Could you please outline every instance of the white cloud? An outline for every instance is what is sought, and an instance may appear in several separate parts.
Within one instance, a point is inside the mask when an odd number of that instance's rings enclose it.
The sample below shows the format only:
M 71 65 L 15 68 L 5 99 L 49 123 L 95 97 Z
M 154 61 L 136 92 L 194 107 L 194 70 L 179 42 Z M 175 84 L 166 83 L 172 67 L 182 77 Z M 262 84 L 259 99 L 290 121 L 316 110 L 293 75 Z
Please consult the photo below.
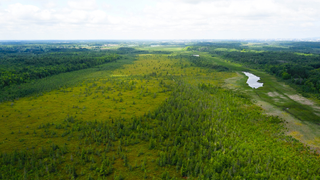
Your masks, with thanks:
M 85 37 L 90 38 L 114 38 L 118 39 L 127 38 L 223 38 L 233 37 L 244 38 L 250 37 L 254 38 L 261 37 L 277 37 L 285 35 L 290 36 L 294 36 L 317 35 L 319 31 L 320 17 L 320 1 L 316 0 L 205 0 L 165 0 L 151 1 L 145 4 L 138 1 L 127 3 L 123 0 L 118 3 L 108 4 L 98 1 L 83 0 L 77 1 L 73 0 L 58 4 L 53 1 L 48 1 L 39 5 L 22 3 L 10 3 L 4 8 L 0 8 L 0 32 L 9 35 L 15 32 L 20 32 L 21 36 L 25 34 L 31 34 L 35 32 L 47 33 L 58 39 L 61 34 L 69 33 L 71 39 Z M 11 39 L 18 37 L 16 35 L 11 35 Z M 8 3 L 9 1 L 0 0 L 2 2 Z
M 108 9 L 112 7 L 111 5 L 104 2 L 102 2 L 101 5 L 104 9 Z
M 6 11 L 8 15 L 12 15 L 10 16 L 17 19 L 25 19 L 29 18 L 38 12 L 39 12 L 40 9 L 38 7 L 31 5 L 23 5 L 19 3 L 14 4 L 10 5 L 9 5 L 8 9 L 4 10 Z
M 314 23 L 308 22 L 304 23 L 302 23 L 301 26 L 304 27 L 310 27 L 314 26 Z
M 45 8 L 51 9 L 57 7 L 57 4 L 53 2 L 46 2 L 44 5 Z
M 75 0 L 71 1 L 68 1 L 68 3 L 69 7 L 73 9 L 88 10 L 94 10 L 98 8 L 98 7 L 95 0 Z

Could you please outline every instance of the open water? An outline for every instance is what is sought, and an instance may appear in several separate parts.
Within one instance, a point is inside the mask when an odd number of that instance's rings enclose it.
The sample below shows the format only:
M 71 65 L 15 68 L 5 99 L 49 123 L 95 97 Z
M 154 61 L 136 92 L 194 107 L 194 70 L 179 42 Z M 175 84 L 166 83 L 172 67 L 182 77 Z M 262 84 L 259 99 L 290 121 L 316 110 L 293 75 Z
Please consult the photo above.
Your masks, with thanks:
M 254 74 L 247 72 L 242 72 L 248 77 L 247 84 L 252 88 L 258 88 L 263 86 L 263 83 L 258 82 L 260 79 L 260 77 L 254 75 Z

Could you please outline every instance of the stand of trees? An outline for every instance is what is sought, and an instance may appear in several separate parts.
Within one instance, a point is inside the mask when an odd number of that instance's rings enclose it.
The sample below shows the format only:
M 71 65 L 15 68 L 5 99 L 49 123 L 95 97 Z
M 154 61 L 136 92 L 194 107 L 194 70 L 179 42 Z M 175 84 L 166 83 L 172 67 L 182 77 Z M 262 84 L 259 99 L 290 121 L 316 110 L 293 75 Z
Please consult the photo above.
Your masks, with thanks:
M 58 74 L 88 68 L 105 63 L 114 61 L 120 58 L 120 56 L 112 52 L 108 52 L 102 51 L 98 52 L 85 49 L 62 49 L 56 48 L 52 49 L 48 52 L 42 52 L 38 54 L 31 53 L 35 51 L 21 52 L 17 51 L 13 48 L 8 48 L 0 50 L 0 89 L 13 84 L 19 84 L 29 82 L 32 80 L 39 79 Z

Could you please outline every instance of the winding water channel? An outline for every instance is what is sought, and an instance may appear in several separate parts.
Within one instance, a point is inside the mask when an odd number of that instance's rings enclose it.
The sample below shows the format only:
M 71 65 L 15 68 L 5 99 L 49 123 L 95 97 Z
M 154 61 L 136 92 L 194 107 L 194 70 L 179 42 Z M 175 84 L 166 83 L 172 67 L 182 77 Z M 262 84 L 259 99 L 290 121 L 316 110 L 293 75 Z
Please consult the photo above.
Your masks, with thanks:
M 263 83 L 258 82 L 260 79 L 260 77 L 254 75 L 254 74 L 247 72 L 243 72 L 248 78 L 247 82 L 246 83 L 252 88 L 258 88 L 263 86 Z

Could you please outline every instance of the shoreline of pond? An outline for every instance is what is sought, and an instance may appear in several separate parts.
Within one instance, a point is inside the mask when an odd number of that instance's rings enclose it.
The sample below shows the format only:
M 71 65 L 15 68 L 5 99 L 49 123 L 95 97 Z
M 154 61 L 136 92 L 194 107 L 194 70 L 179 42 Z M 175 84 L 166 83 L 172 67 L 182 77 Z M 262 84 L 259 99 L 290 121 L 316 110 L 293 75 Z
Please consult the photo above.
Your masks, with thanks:
M 260 87 L 263 87 L 263 83 L 258 82 L 260 79 L 261 78 L 251 73 L 247 72 L 243 72 L 248 78 L 247 82 L 246 82 L 248 85 L 249 86 L 252 88 L 256 89 Z

